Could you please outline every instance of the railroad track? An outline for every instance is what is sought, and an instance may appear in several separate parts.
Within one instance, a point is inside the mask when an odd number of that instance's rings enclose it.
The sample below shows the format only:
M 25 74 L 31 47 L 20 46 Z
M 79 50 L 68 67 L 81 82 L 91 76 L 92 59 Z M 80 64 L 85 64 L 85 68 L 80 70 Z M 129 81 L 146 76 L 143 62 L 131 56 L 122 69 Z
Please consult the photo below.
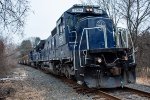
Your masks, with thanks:
M 64 82 L 74 89 L 77 93 L 89 96 L 92 96 L 93 100 L 97 100 L 101 99 L 106 100 L 121 100 L 121 99 L 117 97 L 112 95 L 100 90 L 92 88 L 89 88 L 84 86 L 78 85 L 75 81 L 64 78 L 61 78 L 63 81 Z
M 136 99 L 141 100 L 150 100 L 150 93 L 135 89 L 127 87 L 123 87 L 125 88 L 119 88 L 113 89 L 103 90 L 103 91 L 116 97 L 120 99 L 115 99 L 118 100 L 138 100 Z
M 77 92 L 80 93 L 88 95 L 90 94 L 92 96 L 93 100 L 98 100 L 103 98 L 105 100 L 123 100 L 121 99 L 126 100 L 138 100 L 136 99 L 141 100 L 150 100 L 150 93 L 135 89 L 127 87 L 117 89 L 113 89 L 109 90 L 109 91 L 108 93 L 105 89 L 103 90 L 104 89 L 97 90 L 99 89 L 94 89 L 84 88 L 83 90 L 83 87 L 78 87 L 80 88 L 73 88 L 76 89 Z M 116 96 L 115 93 L 117 92 L 119 92 Z
M 72 80 L 66 79 L 63 78 L 63 82 L 67 83 L 70 86 L 74 89 L 77 93 L 85 95 L 90 96 L 94 99 L 92 100 L 138 100 L 136 99 L 141 100 L 150 100 L 150 93 L 135 89 L 127 87 L 122 88 L 110 89 L 96 89 L 85 87 L 82 86 L 77 84 L 76 82 Z
M 67 78 L 55 75 L 53 76 L 56 77 L 61 80 L 68 85 L 74 89 L 77 93 L 89 96 L 91 96 L 93 100 L 138 100 L 136 99 L 141 100 L 150 100 L 150 93 L 135 89 L 127 87 L 120 88 L 110 89 L 98 89 L 90 88 L 83 86 L 77 84 L 76 81 L 68 79 Z M 44 71 L 43 71 L 43 72 L 47 73 Z
M 138 94 L 142 96 L 148 97 L 150 100 L 150 93 L 139 90 L 133 88 L 125 87 L 123 88 L 134 93 Z

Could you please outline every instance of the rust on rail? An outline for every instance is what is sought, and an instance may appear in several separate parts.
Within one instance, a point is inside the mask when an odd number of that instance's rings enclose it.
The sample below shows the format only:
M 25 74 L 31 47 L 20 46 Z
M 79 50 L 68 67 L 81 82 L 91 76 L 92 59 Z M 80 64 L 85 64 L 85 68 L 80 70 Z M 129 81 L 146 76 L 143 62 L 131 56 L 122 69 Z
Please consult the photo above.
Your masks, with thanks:
M 93 97 L 94 100 L 102 98 L 100 97 L 102 94 L 105 98 L 109 98 L 106 100 L 121 100 L 121 99 L 117 97 L 107 93 L 100 90 L 99 89 L 97 94 L 100 95 L 100 96 Z

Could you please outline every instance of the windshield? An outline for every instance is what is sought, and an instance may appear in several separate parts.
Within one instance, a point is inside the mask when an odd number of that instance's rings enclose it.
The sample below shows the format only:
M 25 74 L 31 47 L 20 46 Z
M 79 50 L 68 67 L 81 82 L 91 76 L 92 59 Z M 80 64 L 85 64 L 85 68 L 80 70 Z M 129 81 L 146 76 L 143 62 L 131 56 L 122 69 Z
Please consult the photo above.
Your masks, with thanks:
M 101 15 L 90 13 L 86 13 L 82 14 L 68 14 L 70 15 L 66 18 L 66 22 L 67 26 L 69 26 L 70 29 L 74 29 L 78 22 L 80 22 L 80 20 L 84 19 L 82 18 L 93 17 L 98 17 Z
M 88 17 L 97 17 L 101 16 L 96 14 L 90 13 L 92 14 L 87 13 L 85 14 L 78 14 L 76 15 L 77 21 L 78 22 L 82 19 Z

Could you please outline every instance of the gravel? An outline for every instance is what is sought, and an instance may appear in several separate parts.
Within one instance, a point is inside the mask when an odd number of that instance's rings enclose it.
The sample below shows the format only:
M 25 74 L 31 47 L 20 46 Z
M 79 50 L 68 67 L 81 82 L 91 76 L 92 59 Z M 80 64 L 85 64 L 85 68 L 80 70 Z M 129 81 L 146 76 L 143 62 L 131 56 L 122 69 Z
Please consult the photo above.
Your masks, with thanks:
M 16 93 L 14 96 L 14 98 L 12 97 L 7 98 L 6 100 L 93 100 L 91 96 L 80 94 L 77 93 L 74 89 L 58 78 L 57 78 L 50 74 L 47 74 L 41 71 L 31 67 L 22 65 L 17 65 L 17 66 L 12 72 L 12 74 L 6 78 L 1 79 L 2 81 L 7 82 L 6 86 L 10 86 L 16 89 Z M 148 92 L 150 92 L 150 86 L 140 85 L 142 84 L 131 84 L 126 86 L 130 87 Z M 129 95 L 129 98 L 127 99 L 140 99 L 138 96 L 134 95 Z M 117 95 L 117 91 L 113 94 Z M 9 83 L 9 80 L 10 81 L 12 82 Z M 143 99 L 142 97 L 141 99 Z
M 121 100 L 149 100 L 149 98 L 142 96 L 139 95 L 132 92 L 121 90 L 117 90 L 115 91 L 111 92 L 113 91 L 109 91 L 109 93 L 117 97 L 121 98 Z
M 135 84 L 126 85 L 129 87 L 140 90 L 147 92 L 149 92 L 150 94 L 150 86 L 139 84 L 135 83 Z
M 58 79 L 53 76 L 52 75 L 43 73 L 43 72 L 30 67 L 21 65 L 18 65 L 18 66 L 16 70 L 18 72 L 14 72 L 14 76 L 17 77 L 19 77 L 20 76 L 22 80 L 26 85 L 31 87 L 37 90 L 38 91 L 42 91 L 42 95 L 44 98 L 44 100 L 92 100 L 92 97 L 88 97 L 87 95 L 77 94 L 75 90 L 64 83 L 59 79 Z

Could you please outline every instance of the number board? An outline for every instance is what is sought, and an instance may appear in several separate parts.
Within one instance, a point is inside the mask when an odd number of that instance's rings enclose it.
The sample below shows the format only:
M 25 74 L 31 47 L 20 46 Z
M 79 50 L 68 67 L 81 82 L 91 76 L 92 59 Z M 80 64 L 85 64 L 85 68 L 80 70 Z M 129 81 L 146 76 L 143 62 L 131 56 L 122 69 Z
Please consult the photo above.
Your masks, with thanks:
M 101 14 L 103 14 L 103 11 L 99 9 L 94 9 L 94 13 Z
M 75 8 L 71 10 L 73 11 L 71 12 L 78 13 L 82 13 L 83 12 L 83 8 Z

